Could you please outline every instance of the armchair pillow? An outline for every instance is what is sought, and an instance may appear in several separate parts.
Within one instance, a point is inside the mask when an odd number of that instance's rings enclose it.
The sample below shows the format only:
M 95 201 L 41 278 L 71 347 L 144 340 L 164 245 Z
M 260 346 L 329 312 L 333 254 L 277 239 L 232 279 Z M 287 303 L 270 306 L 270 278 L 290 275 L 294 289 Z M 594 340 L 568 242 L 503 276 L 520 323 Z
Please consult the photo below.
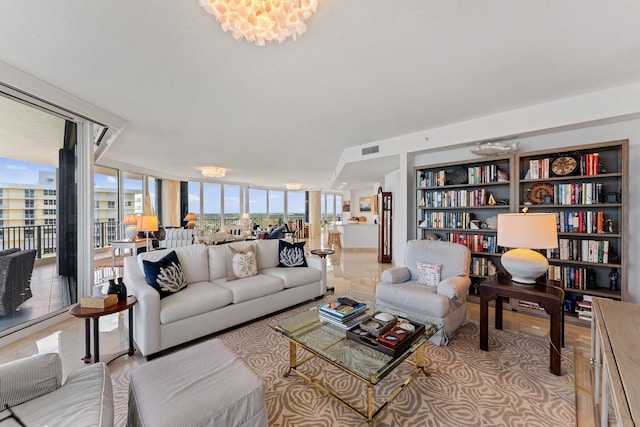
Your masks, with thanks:
M 393 284 L 402 283 L 411 280 L 411 273 L 409 269 L 405 267 L 397 267 L 393 268 L 387 269 L 382 272 L 381 279 L 383 282 L 387 282 Z
M 419 275 L 417 282 L 418 284 L 430 286 L 437 286 L 440 282 L 440 278 L 441 264 L 435 264 L 423 262 L 417 262 L 417 268 Z

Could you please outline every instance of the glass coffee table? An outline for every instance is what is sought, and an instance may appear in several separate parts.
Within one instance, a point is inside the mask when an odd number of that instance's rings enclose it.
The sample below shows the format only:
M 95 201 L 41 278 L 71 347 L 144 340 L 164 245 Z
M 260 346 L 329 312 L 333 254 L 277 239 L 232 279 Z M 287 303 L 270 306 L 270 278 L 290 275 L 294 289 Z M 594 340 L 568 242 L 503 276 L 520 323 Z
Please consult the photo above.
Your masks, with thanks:
M 354 340 L 347 339 L 346 330 L 327 322 L 322 322 L 319 317 L 319 306 L 271 323 L 270 327 L 283 335 L 290 342 L 289 367 L 285 376 L 293 372 L 315 387 L 347 408 L 365 421 L 371 426 L 380 413 L 397 397 L 400 392 L 418 376 L 421 371 L 428 375 L 424 368 L 424 354 L 423 345 L 427 340 L 441 329 L 443 325 L 429 324 L 425 325 L 425 333 L 418 338 L 402 353 L 394 357 L 364 345 Z M 367 388 L 366 410 L 362 411 L 340 397 L 334 392 L 297 369 L 314 358 L 318 358 L 336 367 L 366 384 Z M 416 368 L 411 374 L 385 401 L 376 411 L 373 407 L 373 387 L 377 384 L 405 360 Z M 311 354 L 299 361 L 297 353 L 298 346 Z M 414 362 L 407 360 L 414 352 L 416 356 Z

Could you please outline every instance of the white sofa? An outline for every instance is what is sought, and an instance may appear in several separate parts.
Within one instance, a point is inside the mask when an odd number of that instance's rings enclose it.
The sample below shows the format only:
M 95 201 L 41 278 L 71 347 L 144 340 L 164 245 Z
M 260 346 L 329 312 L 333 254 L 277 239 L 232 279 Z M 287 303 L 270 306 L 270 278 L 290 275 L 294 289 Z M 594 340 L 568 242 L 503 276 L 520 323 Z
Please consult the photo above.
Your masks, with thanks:
M 27 426 L 94 426 L 109 427 L 114 425 L 114 404 L 111 377 L 105 364 L 101 362 L 83 367 L 69 374 L 64 383 L 62 383 L 62 365 L 60 355 L 55 352 L 35 355 L 0 365 L 0 403 L 4 409 L 5 404 L 9 405 L 16 416 Z M 19 426 L 15 420 L 7 420 L 0 423 L 3 426 Z M 10 415 L 7 411 L 0 411 L 0 420 Z
M 173 249 L 177 254 L 188 285 L 185 289 L 162 299 L 157 291 L 146 283 L 142 260 L 157 261 L 169 253 L 171 248 L 140 254 L 136 257 L 126 257 L 124 267 L 124 281 L 130 294 L 135 295 L 139 302 L 133 307 L 134 323 L 134 339 L 137 347 L 145 357 L 175 346 L 243 323 L 308 300 L 324 296 L 326 292 L 326 261 L 315 256 L 306 256 L 308 267 L 277 268 L 279 261 L 279 240 L 259 240 L 233 243 L 234 247 L 244 247 L 252 244 L 256 245 L 258 275 L 231 281 L 227 281 L 227 256 L 229 245 L 208 246 L 197 244 Z

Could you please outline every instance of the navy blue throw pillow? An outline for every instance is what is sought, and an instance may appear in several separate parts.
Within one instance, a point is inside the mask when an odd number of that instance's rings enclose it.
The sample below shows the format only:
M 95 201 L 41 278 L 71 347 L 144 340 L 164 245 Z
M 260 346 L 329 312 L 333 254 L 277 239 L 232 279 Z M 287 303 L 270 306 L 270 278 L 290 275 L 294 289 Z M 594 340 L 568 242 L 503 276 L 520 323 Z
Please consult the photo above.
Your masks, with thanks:
M 179 291 L 187 287 L 187 283 L 185 278 L 176 253 L 172 251 L 156 262 L 143 260 L 144 273 L 147 283 L 159 292 L 161 299 Z
M 279 262 L 278 267 L 308 267 L 304 253 L 304 241 L 292 244 L 284 240 L 279 240 Z

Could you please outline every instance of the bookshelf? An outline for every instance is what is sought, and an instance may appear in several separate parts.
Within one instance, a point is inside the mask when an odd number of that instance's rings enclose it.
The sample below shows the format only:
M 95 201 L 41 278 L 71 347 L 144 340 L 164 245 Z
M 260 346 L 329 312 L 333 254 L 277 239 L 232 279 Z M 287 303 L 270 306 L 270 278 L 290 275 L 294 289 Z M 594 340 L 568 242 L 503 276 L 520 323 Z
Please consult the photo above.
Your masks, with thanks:
M 545 252 L 550 264 L 548 277 L 562 287 L 565 293 L 565 319 L 570 322 L 586 325 L 588 321 L 578 317 L 577 307 L 584 307 L 593 296 L 625 301 L 628 299 L 628 140 L 623 140 L 519 153 L 513 155 L 414 167 L 416 199 L 416 239 L 436 238 L 466 244 L 472 251 L 470 302 L 478 302 L 478 284 L 489 277 L 491 266 L 503 271 L 500 260 L 503 249 L 496 246 L 496 217 L 499 213 L 518 212 L 527 207 L 530 212 L 553 212 L 557 215 L 559 244 L 559 249 Z M 511 300 L 509 306 L 513 309 L 533 314 L 543 312 L 525 301 Z M 611 287 L 610 280 L 615 278 L 615 286 Z
M 471 295 L 478 295 L 478 284 L 488 278 L 492 268 L 501 268 L 500 260 L 501 252 L 496 243 L 497 214 L 509 212 L 512 208 L 513 192 L 511 179 L 514 175 L 513 156 L 503 156 L 425 166 L 415 168 L 417 213 L 416 218 L 416 239 L 436 238 L 463 244 L 470 248 L 472 255 L 472 263 L 470 267 L 472 282 Z
M 559 281 L 565 292 L 565 315 L 569 321 L 588 322 L 578 318 L 578 307 L 583 306 L 590 295 L 625 301 L 628 297 L 627 232 L 628 226 L 628 141 L 624 140 L 516 154 L 515 203 L 518 211 L 527 206 L 532 212 L 556 212 L 558 227 L 559 249 L 546 252 L 550 265 L 548 278 Z M 615 286 L 610 283 L 614 278 Z

